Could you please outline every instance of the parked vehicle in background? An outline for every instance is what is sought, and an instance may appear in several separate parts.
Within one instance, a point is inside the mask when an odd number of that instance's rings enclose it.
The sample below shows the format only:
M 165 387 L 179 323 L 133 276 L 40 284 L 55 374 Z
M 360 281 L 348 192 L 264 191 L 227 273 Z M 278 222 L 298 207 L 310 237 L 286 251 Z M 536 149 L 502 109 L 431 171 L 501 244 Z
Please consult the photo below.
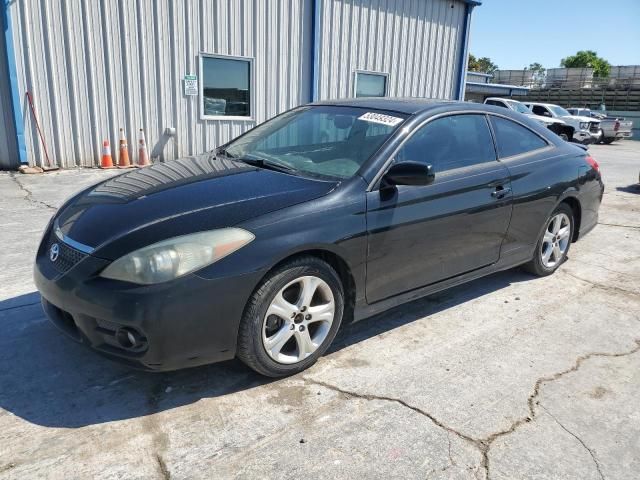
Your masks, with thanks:
M 523 102 L 534 114 L 550 118 L 554 118 L 562 120 L 566 123 L 574 128 L 573 140 L 585 144 L 589 144 L 598 142 L 601 136 L 600 125 L 600 121 L 591 117 L 583 116 L 577 116 L 571 115 L 565 108 L 553 104 L 533 102 Z
M 603 133 L 599 141 L 606 144 L 610 144 L 617 139 L 630 138 L 632 137 L 632 131 L 633 121 L 627 121 L 623 118 L 613 117 L 607 116 L 606 114 L 585 108 L 569 108 L 566 110 L 573 115 L 594 118 L 600 120 L 600 128 Z
M 519 113 L 521 113 L 537 121 L 558 135 L 566 141 L 572 141 L 575 129 L 562 120 L 559 119 L 535 114 L 521 102 L 511 99 L 495 97 L 490 97 L 485 99 L 484 104 L 492 105 L 500 107 L 508 108 Z

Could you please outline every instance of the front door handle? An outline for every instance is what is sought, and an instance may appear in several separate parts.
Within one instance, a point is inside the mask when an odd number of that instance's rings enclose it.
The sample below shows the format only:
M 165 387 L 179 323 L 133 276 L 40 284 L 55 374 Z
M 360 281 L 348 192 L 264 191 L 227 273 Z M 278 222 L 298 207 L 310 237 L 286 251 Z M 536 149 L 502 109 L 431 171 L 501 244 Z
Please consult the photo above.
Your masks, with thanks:
M 506 187 L 499 185 L 498 187 L 497 185 L 495 190 L 491 192 L 491 196 L 497 199 L 499 199 L 503 198 L 511 192 L 511 188 L 510 187 Z

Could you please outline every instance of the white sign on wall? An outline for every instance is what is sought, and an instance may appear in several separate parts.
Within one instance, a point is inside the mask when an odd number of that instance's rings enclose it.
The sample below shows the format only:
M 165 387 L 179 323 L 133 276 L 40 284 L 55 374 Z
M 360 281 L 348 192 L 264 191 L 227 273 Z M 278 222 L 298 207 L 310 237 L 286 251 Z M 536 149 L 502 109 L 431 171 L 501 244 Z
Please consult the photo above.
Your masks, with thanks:
M 198 89 L 198 83 L 196 75 L 184 75 L 184 94 L 187 96 L 196 96 L 199 94 Z

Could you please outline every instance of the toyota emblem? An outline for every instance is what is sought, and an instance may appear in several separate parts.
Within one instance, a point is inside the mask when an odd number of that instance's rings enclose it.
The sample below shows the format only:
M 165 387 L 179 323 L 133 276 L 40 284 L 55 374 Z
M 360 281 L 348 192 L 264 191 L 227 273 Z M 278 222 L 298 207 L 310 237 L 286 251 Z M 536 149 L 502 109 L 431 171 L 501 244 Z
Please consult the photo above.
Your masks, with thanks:
M 53 243 L 50 248 L 49 255 L 51 262 L 55 262 L 58 258 L 59 256 L 59 252 L 60 248 L 58 243 Z

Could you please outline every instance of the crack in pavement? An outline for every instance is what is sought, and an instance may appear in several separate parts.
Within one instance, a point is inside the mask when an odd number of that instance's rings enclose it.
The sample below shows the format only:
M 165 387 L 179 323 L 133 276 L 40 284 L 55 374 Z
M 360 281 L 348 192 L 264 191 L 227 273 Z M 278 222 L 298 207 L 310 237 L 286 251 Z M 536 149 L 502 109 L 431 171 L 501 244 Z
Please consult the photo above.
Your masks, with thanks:
M 16 467 L 18 465 L 15 463 L 11 463 L 13 462 L 0 466 L 0 473 L 2 473 L 12 469 Z
M 631 295 L 637 298 L 638 292 L 636 291 L 628 290 L 617 286 L 607 285 L 584 278 L 569 272 L 569 271 L 562 269 L 558 270 L 566 275 L 583 282 L 593 286 L 595 288 L 607 291 L 621 293 L 627 295 Z
M 161 476 L 164 480 L 169 480 L 171 479 L 171 475 L 162 456 L 160 454 L 156 453 L 155 458 L 156 456 L 156 461 L 157 461 Z
M 9 175 L 10 177 L 22 192 L 26 193 L 25 199 L 27 202 L 37 206 L 43 206 L 54 211 L 59 209 L 55 206 L 43 201 L 35 199 L 33 192 L 20 182 L 14 172 L 10 172 Z
M 640 229 L 640 226 L 634 225 L 629 225 L 619 224 L 607 223 L 599 222 L 596 224 L 601 225 L 615 227 L 625 228 L 634 229 Z
M 475 446 L 483 455 L 482 467 L 484 468 L 485 458 L 484 452 L 486 447 L 481 441 L 456 430 L 445 424 L 434 416 L 418 407 L 414 406 L 399 398 L 370 394 L 360 393 L 353 391 L 347 390 L 323 381 L 312 379 L 308 377 L 302 377 L 303 381 L 319 386 L 323 387 L 338 393 L 344 396 L 348 399 L 352 397 L 362 399 L 369 401 L 375 400 L 386 401 L 399 404 L 421 415 L 426 417 L 434 424 L 447 432 L 447 434 L 451 433 L 455 435 L 459 438 Z
M 166 376 L 162 376 L 159 381 L 154 384 L 148 394 L 148 399 L 147 404 L 150 411 L 143 421 L 144 428 L 151 436 L 151 441 L 154 452 L 154 457 L 157 464 L 160 476 L 164 480 L 170 480 L 171 476 L 170 472 L 164 459 L 163 455 L 167 448 L 169 441 L 167 434 L 162 429 L 155 416 L 159 411 L 159 403 L 163 392 L 165 391 L 167 384 Z
M 584 447 L 590 455 L 593 461 L 598 472 L 599 476 L 601 480 L 605 480 L 600 464 L 595 454 L 591 448 L 587 446 L 585 442 L 573 432 L 567 428 L 545 407 L 541 403 L 537 403 L 561 428 L 573 437 Z
M 551 375 L 539 378 L 535 383 L 533 390 L 527 399 L 528 415 L 514 421 L 508 428 L 491 434 L 483 438 L 475 438 L 454 429 L 424 410 L 398 398 L 380 395 L 361 393 L 344 389 L 326 382 L 302 376 L 303 381 L 329 389 L 342 395 L 348 399 L 352 397 L 370 401 L 375 400 L 397 403 L 429 419 L 433 424 L 471 444 L 479 450 L 482 456 L 481 468 L 485 471 L 485 479 L 490 479 L 490 467 L 489 456 L 491 445 L 498 439 L 513 433 L 521 426 L 534 420 L 537 416 L 536 407 L 540 403 L 536 400 L 539 395 L 542 386 L 547 383 L 553 382 L 570 373 L 577 371 L 584 362 L 592 358 L 617 358 L 631 355 L 640 351 L 640 339 L 635 339 L 636 346 L 630 350 L 618 353 L 602 352 L 594 352 L 579 356 L 571 367 Z

